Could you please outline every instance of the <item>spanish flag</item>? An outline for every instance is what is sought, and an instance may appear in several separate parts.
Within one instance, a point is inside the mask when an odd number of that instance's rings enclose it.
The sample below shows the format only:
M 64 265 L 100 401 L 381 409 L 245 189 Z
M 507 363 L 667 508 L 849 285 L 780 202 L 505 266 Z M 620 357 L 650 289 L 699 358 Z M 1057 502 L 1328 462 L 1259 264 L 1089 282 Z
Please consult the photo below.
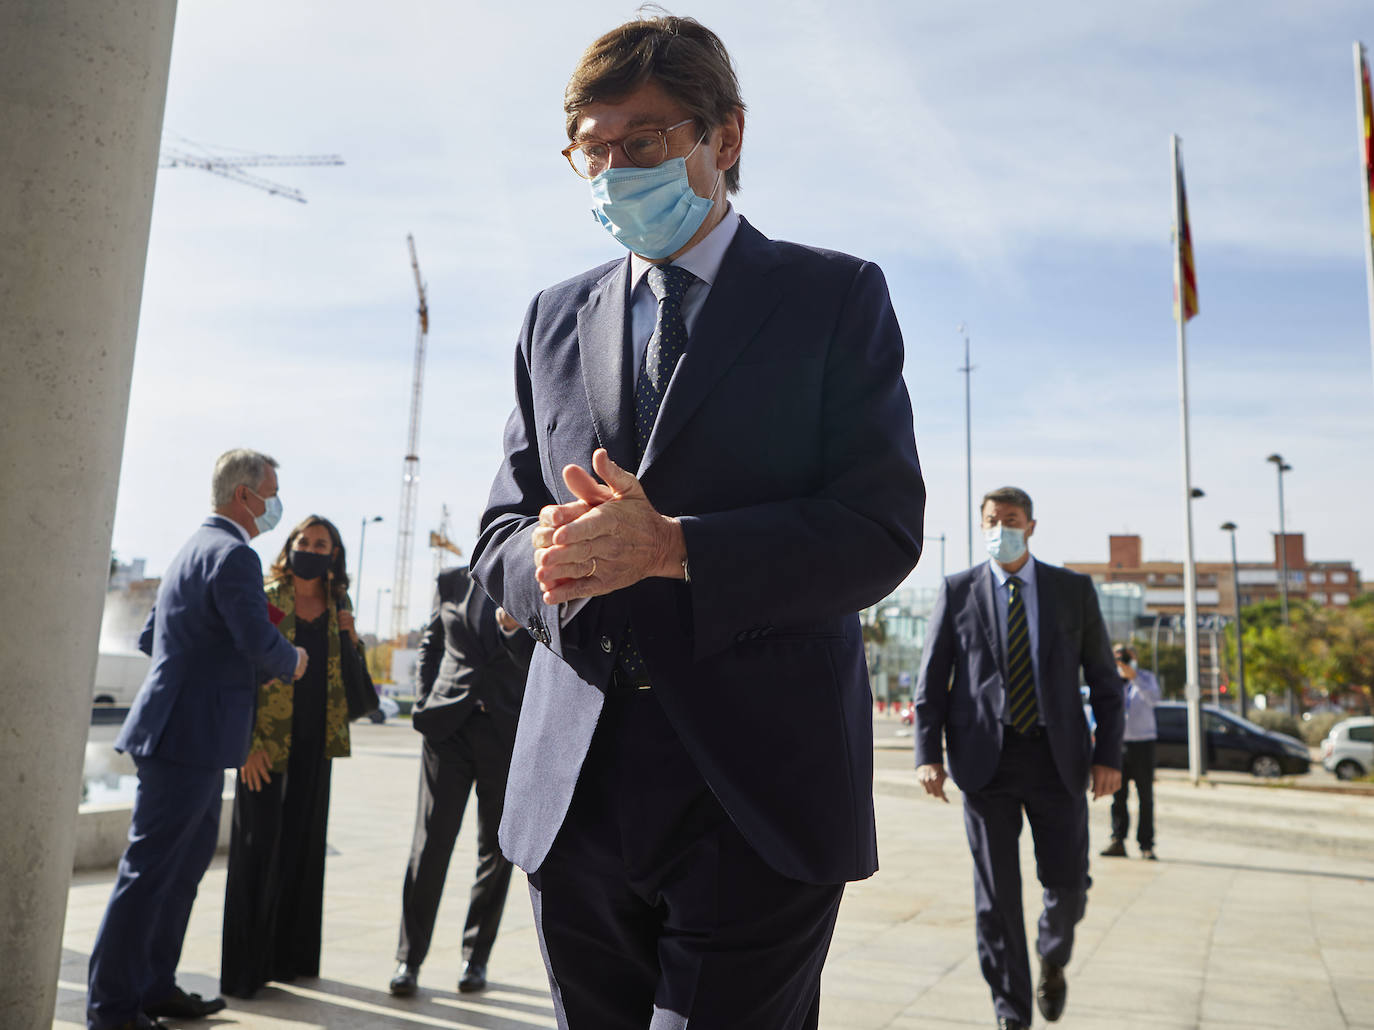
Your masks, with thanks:
M 1193 251 L 1187 209 L 1186 195 L 1181 161 L 1176 146 L 1174 151 L 1175 163 L 1176 227 L 1175 240 L 1178 250 L 1175 265 L 1174 300 L 1174 318 L 1179 319 L 1179 298 L 1181 292 L 1183 300 L 1183 318 L 1185 322 L 1198 314 L 1199 309 Z M 1180 290 L 1180 276 L 1183 282 Z
M 1366 192 L 1368 201 L 1366 210 L 1370 217 L 1369 232 L 1374 239 L 1374 126 L 1370 123 L 1374 117 L 1371 106 L 1371 82 L 1370 69 L 1363 45 L 1357 44 L 1356 48 L 1359 64 L 1362 133 L 1361 150 L 1363 169 L 1363 186 Z

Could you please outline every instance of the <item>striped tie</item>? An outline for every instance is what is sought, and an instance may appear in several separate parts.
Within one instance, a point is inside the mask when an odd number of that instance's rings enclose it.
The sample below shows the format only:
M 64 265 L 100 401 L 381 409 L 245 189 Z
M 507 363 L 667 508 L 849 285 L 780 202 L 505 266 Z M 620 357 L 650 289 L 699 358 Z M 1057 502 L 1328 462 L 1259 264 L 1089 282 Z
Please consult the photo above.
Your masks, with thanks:
M 1038 721 L 1038 708 L 1036 700 L 1027 617 L 1022 596 L 1022 581 L 1015 575 L 1008 578 L 1009 592 L 1007 641 L 1008 655 L 1008 709 L 1010 725 L 1019 733 L 1026 733 L 1035 727 Z

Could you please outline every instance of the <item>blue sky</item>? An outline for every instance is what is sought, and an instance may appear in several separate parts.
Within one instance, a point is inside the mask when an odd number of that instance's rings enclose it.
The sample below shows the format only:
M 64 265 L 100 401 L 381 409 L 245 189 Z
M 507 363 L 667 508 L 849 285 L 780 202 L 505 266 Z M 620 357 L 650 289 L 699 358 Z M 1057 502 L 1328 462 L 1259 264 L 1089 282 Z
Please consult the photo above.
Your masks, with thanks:
M 906 374 L 929 491 L 928 532 L 949 534 L 949 568 L 961 567 L 966 537 L 961 321 L 973 339 L 973 489 L 1017 483 L 1037 501 L 1036 553 L 1049 561 L 1105 560 L 1108 533 L 1140 532 L 1147 559 L 1181 559 L 1183 546 L 1177 359 L 1171 304 L 1169 133 L 1182 137 L 1202 310 L 1188 327 L 1194 482 L 1208 493 L 1194 508 L 1198 559 L 1226 557 L 1222 520 L 1237 521 L 1241 560 L 1264 560 L 1278 522 L 1272 451 L 1295 466 L 1285 483 L 1288 530 L 1306 532 L 1309 558 L 1349 559 L 1374 576 L 1374 538 L 1362 528 L 1373 501 L 1374 390 L 1361 238 L 1351 41 L 1374 41 L 1374 16 L 1367 3 L 1095 3 L 753 2 L 704 2 L 682 9 L 718 31 L 734 56 L 748 108 L 738 209 L 767 235 L 853 252 L 883 265 L 907 342 Z M 372 629 L 377 588 L 391 585 L 409 402 L 415 298 L 404 237 L 413 231 L 430 292 L 431 330 L 421 436 L 420 541 L 449 505 L 455 540 L 471 549 L 512 402 L 511 355 L 524 307 L 537 290 L 618 253 L 588 214 L 586 187 L 563 163 L 562 87 L 583 46 L 635 12 L 631 4 L 452 5 L 429 2 L 302 4 L 201 0 L 178 11 L 165 129 L 195 141 L 268 153 L 342 153 L 346 167 L 266 170 L 309 196 L 304 207 L 191 169 L 164 169 L 158 180 L 113 547 L 159 572 L 206 508 L 212 459 L 228 446 L 258 446 L 280 459 L 286 526 L 312 511 L 334 518 L 354 551 L 362 515 L 384 516 L 368 533 L 361 616 Z M 431 556 L 415 549 L 410 622 L 427 614 Z M 939 546 L 933 544 L 911 584 L 938 582 Z M 282 545 L 285 528 L 258 539 L 265 560 Z

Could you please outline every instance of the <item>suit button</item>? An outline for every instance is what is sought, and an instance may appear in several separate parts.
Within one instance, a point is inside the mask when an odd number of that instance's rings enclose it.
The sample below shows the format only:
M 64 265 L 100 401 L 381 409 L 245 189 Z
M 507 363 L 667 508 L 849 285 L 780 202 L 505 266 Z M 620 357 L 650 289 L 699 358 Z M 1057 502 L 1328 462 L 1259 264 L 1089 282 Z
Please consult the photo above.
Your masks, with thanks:
M 614 650 L 614 645 L 611 639 L 607 636 L 603 636 L 600 641 L 601 650 L 606 653 L 610 653 Z

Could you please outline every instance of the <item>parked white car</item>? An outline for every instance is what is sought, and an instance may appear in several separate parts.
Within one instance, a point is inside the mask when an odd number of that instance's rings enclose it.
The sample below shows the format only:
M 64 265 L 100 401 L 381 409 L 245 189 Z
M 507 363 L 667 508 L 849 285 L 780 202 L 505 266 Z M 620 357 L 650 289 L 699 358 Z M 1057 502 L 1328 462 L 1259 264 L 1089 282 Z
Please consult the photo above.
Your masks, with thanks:
M 1374 768 L 1374 715 L 1347 719 L 1335 724 L 1321 744 L 1322 763 L 1324 768 L 1342 780 L 1349 780 L 1366 775 Z

